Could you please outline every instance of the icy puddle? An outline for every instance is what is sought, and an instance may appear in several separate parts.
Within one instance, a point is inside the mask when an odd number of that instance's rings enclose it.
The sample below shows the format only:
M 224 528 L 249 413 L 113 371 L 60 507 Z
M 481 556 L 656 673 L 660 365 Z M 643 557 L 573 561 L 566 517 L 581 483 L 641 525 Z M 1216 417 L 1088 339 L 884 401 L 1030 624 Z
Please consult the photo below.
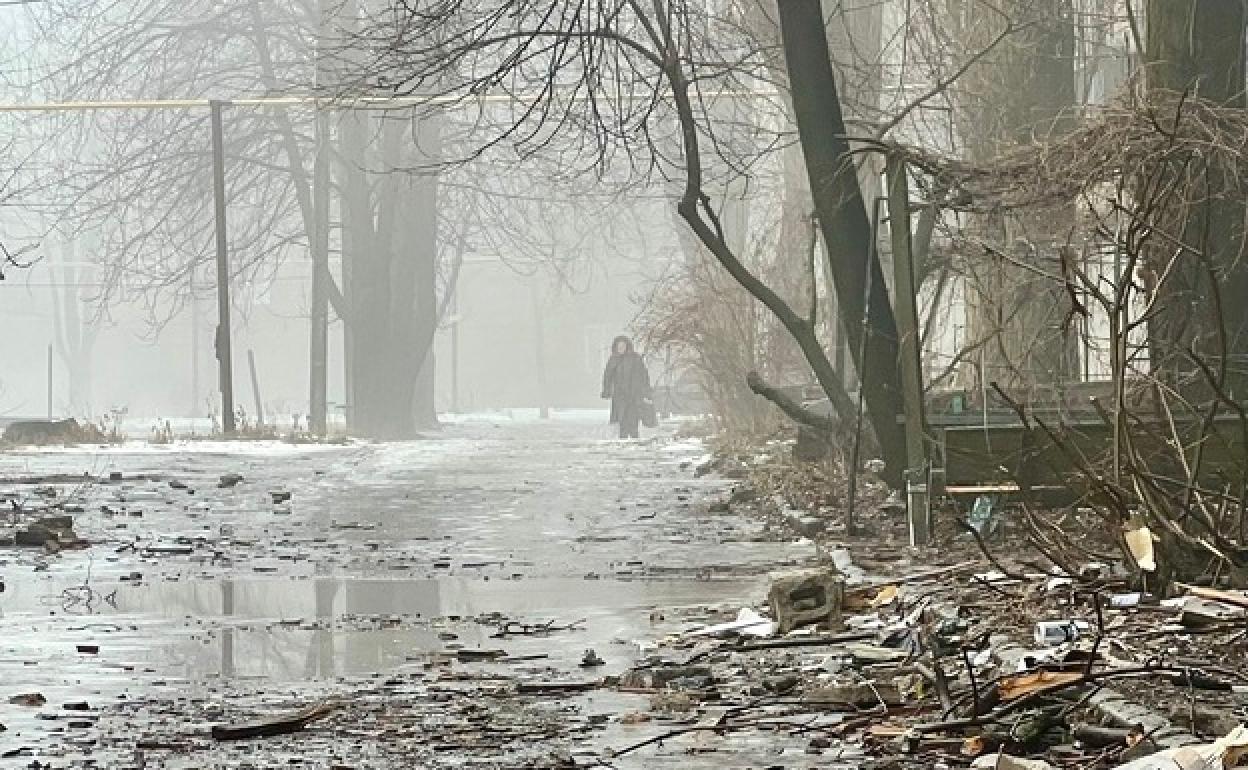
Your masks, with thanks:
M 807 563 L 815 557 L 813 543 L 793 541 L 742 512 L 712 505 L 727 496 L 731 481 L 696 475 L 702 444 L 603 442 L 593 426 L 553 424 L 528 426 L 452 425 L 436 440 L 319 451 L 161 452 L 0 455 L 0 472 L 18 499 L 73 505 L 77 533 L 93 543 L 91 549 L 54 554 L 20 548 L 0 554 L 0 575 L 8 584 L 0 599 L 0 766 L 8 752 L 64 758 L 80 751 L 81 765 L 138 766 L 138 739 L 199 744 L 208 723 L 300 707 L 327 695 L 351 699 L 352 715 L 317 731 L 267 743 L 265 766 L 287 749 L 330 751 L 356 767 L 410 767 L 408 751 L 425 743 L 418 724 L 440 725 L 448 713 L 471 727 L 482 698 L 505 719 L 534 709 L 562 735 L 533 751 L 603 739 L 620 746 L 662 725 L 615 725 L 604 734 L 601 719 L 646 709 L 645 697 L 595 690 L 576 698 L 537 695 L 497 701 L 495 691 L 509 683 L 592 680 L 625 670 L 654 639 L 723 617 L 762 597 L 767 571 Z M 249 750 L 217 746 L 209 741 L 181 760 L 161 749 L 157 767 L 255 766 Z M 102 479 L 89 485 L 40 477 L 85 471 Z M 218 478 L 238 472 L 245 481 L 221 488 Z M 579 667 L 590 648 L 604 665 Z M 636 753 L 644 767 L 657 767 L 650 752 Z M 294 495 L 280 506 L 271 499 L 274 490 Z M 544 622 L 557 626 L 547 634 L 531 633 Z M 28 692 L 33 706 L 8 701 Z
M 507 655 L 503 661 L 488 664 L 505 670 L 522 664 L 576 672 L 585 651 L 592 648 L 606 662 L 592 676 L 621 672 L 639 655 L 638 636 L 651 627 L 653 610 L 735 603 L 762 590 L 758 580 L 601 580 L 579 579 L 474 580 L 453 578 L 426 580 L 277 578 L 265 579 L 172 581 L 148 584 L 98 583 L 89 594 L 77 588 L 63 593 L 50 580 L 21 584 L 24 590 L 4 593 L 0 660 L 8 737 L 14 740 L 59 725 L 89 722 L 96 708 L 114 700 L 155 692 L 192 692 L 201 685 L 248 680 L 279 688 L 426 667 L 434 654 L 468 657 L 483 649 Z M 9 698 L 26 693 L 39 693 L 47 702 L 36 707 L 10 705 Z M 534 626 L 554 622 L 554 631 L 533 634 Z
M 127 689 L 132 684 L 189 682 L 226 678 L 317 679 L 382 672 L 421 661 L 429 652 L 486 649 L 504 650 L 510 655 L 548 655 L 551 666 L 575 666 L 586 648 L 596 648 L 612 670 L 633 659 L 635 635 L 650 626 L 652 609 L 737 602 L 761 590 L 758 580 L 645 580 L 535 579 L 486 581 L 450 578 L 433 580 L 338 579 L 333 578 L 275 579 L 175 581 L 146 584 L 107 583 L 95 585 L 91 596 L 76 588 L 63 593 L 44 583 L 43 592 L 5 595 L 4 638 L 0 640 L 0 666 L 5 672 L 5 697 L 20 691 L 85 687 L 101 692 Z M 525 631 L 521 626 L 552 622 L 557 626 L 576 625 L 573 629 L 541 635 L 513 633 L 492 639 L 500 630 Z

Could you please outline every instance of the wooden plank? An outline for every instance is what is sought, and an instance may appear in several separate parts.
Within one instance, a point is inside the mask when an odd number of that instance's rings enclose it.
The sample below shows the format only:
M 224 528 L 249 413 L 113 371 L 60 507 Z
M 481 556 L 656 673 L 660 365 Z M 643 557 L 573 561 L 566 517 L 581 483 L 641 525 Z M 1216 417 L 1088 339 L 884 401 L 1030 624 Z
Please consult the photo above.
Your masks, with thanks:
M 601 679 L 591 681 L 560 681 L 538 682 L 522 682 L 517 684 L 517 694 L 568 694 L 588 691 L 602 686 Z
M 239 740 L 292 733 L 300 731 L 310 722 L 323 718 L 336 710 L 337 706 L 328 702 L 322 702 L 298 711 L 275 717 L 254 720 L 228 725 L 217 725 L 212 727 L 211 733 L 213 738 L 220 741 L 229 740 Z

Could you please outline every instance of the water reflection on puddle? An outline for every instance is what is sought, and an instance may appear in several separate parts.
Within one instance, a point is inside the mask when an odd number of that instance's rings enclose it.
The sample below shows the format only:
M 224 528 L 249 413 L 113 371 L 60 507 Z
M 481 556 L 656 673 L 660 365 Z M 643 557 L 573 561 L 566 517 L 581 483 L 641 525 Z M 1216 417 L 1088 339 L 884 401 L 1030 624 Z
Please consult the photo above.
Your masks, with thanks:
M 574 668 L 586 648 L 595 647 L 611 664 L 603 673 L 625 666 L 636 650 L 625 643 L 648 625 L 650 609 L 740 601 L 753 595 L 758 584 L 752 580 L 692 581 L 545 579 L 488 581 L 452 578 L 423 580 L 346 579 L 331 578 L 172 581 L 138 585 L 98 585 L 97 592 L 112 595 L 112 602 L 93 602 L 94 614 L 48 614 L 48 607 L 7 605 L 7 621 L 30 627 L 31 632 L 0 645 L 7 663 L 26 656 L 39 658 L 43 676 L 88 668 L 107 678 L 107 671 L 163 679 L 267 678 L 279 680 L 320 679 L 383 672 L 407 665 L 421 665 L 429 652 L 461 648 L 505 649 L 510 655 L 548 655 L 541 665 Z M 554 620 L 561 624 L 585 619 L 581 629 L 542 637 L 489 638 L 497 623 L 475 619 L 493 613 L 529 623 Z M 76 644 L 100 644 L 99 656 L 77 655 Z

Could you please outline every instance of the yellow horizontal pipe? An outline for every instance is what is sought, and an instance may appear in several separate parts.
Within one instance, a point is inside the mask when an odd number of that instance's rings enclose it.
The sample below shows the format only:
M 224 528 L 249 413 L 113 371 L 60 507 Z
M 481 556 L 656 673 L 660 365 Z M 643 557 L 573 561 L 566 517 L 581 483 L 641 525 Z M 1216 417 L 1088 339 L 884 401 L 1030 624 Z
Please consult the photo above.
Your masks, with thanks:
M 225 106 L 252 107 L 290 107 L 309 106 L 325 109 L 349 110 L 354 109 L 392 109 L 430 104 L 455 104 L 463 102 L 499 102 L 522 101 L 509 94 L 472 96 L 438 96 L 360 97 L 345 99 L 335 99 L 308 95 L 302 96 L 259 97 L 213 100 L 202 99 L 117 100 L 15 103 L 0 103 L 0 112 L 37 112 L 138 109 L 143 110 L 170 109 L 207 109 L 215 100 Z M 762 91 L 727 91 L 704 93 L 703 97 L 765 98 L 778 95 L 776 90 Z M 585 100 L 587 96 L 579 95 L 575 100 Z

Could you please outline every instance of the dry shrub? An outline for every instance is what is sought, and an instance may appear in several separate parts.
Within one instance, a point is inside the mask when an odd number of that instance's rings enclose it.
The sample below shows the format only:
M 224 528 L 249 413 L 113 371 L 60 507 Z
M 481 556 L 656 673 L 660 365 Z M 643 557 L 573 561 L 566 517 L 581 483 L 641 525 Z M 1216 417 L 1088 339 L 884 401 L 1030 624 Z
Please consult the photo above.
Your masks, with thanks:
M 781 384 L 803 384 L 810 379 L 792 340 L 767 309 L 738 285 L 711 256 L 701 250 L 693 250 L 683 263 L 656 286 L 638 323 L 647 350 L 669 350 L 674 367 L 690 376 L 709 403 L 720 427 L 730 432 L 757 435 L 771 434 L 784 421 L 778 411 L 748 388 L 745 377 L 752 371 L 760 371 L 769 382 Z M 754 266 L 769 285 L 782 287 L 798 282 L 780 261 L 768 267 Z

